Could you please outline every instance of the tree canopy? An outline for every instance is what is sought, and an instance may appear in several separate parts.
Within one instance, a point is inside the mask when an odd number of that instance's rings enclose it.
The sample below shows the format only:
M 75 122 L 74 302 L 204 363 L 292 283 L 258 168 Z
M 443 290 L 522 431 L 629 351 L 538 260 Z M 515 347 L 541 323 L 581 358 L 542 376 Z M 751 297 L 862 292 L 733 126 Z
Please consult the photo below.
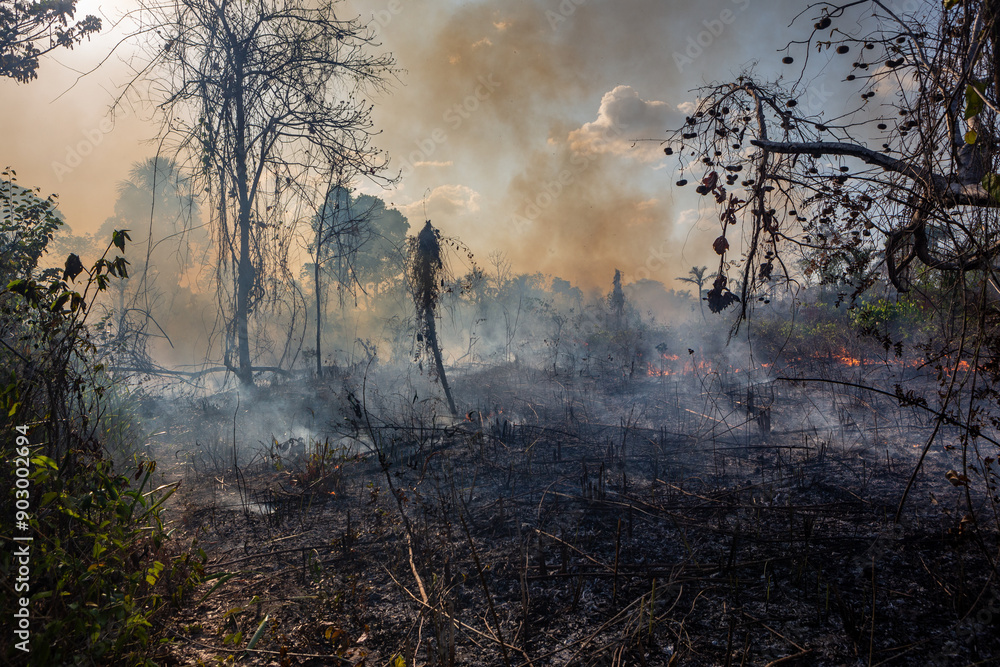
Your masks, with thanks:
M 71 48 L 101 29 L 101 20 L 91 14 L 77 22 L 72 22 L 76 10 L 77 0 L 70 0 L 25 2 L 17 0 L 2 0 L 0 4 L 0 76 L 10 77 L 24 84 L 37 77 L 40 56 L 60 48 Z

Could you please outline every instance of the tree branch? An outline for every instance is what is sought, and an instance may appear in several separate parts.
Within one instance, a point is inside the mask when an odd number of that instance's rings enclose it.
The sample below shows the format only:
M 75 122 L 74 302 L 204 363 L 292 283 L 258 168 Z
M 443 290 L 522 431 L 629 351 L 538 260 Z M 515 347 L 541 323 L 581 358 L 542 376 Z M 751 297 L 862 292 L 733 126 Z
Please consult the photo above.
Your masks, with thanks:
M 763 140 L 751 140 L 751 144 L 770 152 L 784 154 L 834 155 L 859 158 L 866 163 L 904 176 L 918 182 L 926 188 L 928 197 L 935 199 L 939 204 L 956 206 L 961 205 L 988 208 L 999 208 L 1000 204 L 980 183 L 962 184 L 954 177 L 947 177 L 916 166 L 907 161 L 895 158 L 860 145 L 841 142 L 783 142 Z
M 834 155 L 856 157 L 865 162 L 902 175 L 925 184 L 933 184 L 936 188 L 939 178 L 943 187 L 945 182 L 944 178 L 908 163 L 860 145 L 840 142 L 785 142 L 761 140 L 752 140 L 750 144 L 775 153 L 786 154 Z

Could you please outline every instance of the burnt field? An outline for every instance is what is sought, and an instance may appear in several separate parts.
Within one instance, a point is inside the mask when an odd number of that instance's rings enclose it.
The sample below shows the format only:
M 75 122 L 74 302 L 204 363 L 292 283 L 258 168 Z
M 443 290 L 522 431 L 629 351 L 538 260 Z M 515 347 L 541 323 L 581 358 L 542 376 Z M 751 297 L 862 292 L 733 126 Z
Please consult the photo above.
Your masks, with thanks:
M 203 549 L 205 582 L 162 620 L 172 643 L 156 657 L 160 664 L 209 664 L 217 660 L 266 665 L 929 665 L 992 664 L 1000 654 L 1000 588 L 991 575 L 996 543 L 995 516 L 981 476 L 957 477 L 954 470 L 976 470 L 976 450 L 962 447 L 960 431 L 918 404 L 900 408 L 899 392 L 934 389 L 929 368 L 828 357 L 751 370 L 669 358 L 616 382 L 577 375 L 556 375 L 518 365 L 453 371 L 453 390 L 465 418 L 453 419 L 426 378 L 397 377 L 375 364 L 340 372 L 336 380 L 275 383 L 255 396 L 147 400 L 157 434 L 151 448 L 165 482 L 179 484 L 167 515 L 176 544 Z M 828 381 L 795 382 L 779 378 L 820 376 Z M 931 434 L 935 440 L 914 473 Z

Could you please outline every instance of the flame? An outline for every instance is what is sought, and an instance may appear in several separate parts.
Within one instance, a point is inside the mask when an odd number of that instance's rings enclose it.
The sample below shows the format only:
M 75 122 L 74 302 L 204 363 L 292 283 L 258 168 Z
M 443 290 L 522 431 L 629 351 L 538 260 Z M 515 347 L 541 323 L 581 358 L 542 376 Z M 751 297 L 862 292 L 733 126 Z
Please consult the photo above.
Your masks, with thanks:
M 944 372 L 951 373 L 957 368 L 960 372 L 968 372 L 972 367 L 967 360 L 958 360 L 957 365 L 948 360 L 940 360 L 934 364 L 921 357 L 886 358 L 870 357 L 863 355 L 856 356 L 843 347 L 838 351 L 817 352 L 799 357 L 787 358 L 777 362 L 759 363 L 758 369 L 769 369 L 783 365 L 793 366 L 805 362 L 831 362 L 844 368 L 856 368 L 891 364 L 898 367 L 916 369 L 939 365 Z M 703 359 L 696 360 L 694 356 L 689 356 L 684 359 L 675 354 L 661 354 L 656 362 L 646 362 L 646 376 L 656 378 L 688 374 L 698 371 L 715 371 L 712 363 Z M 749 370 L 742 367 L 730 365 L 726 369 L 734 374 Z
M 679 365 L 675 363 L 682 360 L 678 355 L 669 355 L 663 354 L 659 362 L 647 362 L 647 366 L 646 375 L 650 377 L 667 377 L 675 375 L 688 374 L 697 371 L 710 371 L 714 370 L 711 363 L 703 359 L 696 361 L 692 358 L 690 358 Z M 739 372 L 740 369 L 736 368 L 730 367 L 735 372 Z

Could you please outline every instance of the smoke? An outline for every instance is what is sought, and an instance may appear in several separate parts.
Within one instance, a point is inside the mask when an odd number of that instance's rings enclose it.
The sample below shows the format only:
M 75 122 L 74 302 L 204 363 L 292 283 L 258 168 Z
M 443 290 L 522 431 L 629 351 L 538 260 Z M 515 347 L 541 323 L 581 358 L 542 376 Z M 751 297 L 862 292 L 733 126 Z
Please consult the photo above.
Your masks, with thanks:
M 424 211 L 446 235 L 460 237 L 480 256 L 497 247 L 509 254 L 517 271 L 543 271 L 588 288 L 606 285 L 617 267 L 630 279 L 671 280 L 695 263 L 706 264 L 713 256 L 708 242 L 675 257 L 676 265 L 649 272 L 650 250 L 687 237 L 691 227 L 679 228 L 670 189 L 672 164 L 663 163 L 659 141 L 684 120 L 676 106 L 693 98 L 705 71 L 724 79 L 735 75 L 753 56 L 760 56 L 761 33 L 773 31 L 775 16 L 790 17 L 785 2 L 762 7 L 750 0 L 719 0 L 691 5 L 645 0 L 623 3 L 576 0 L 491 0 L 463 4 L 426 6 L 402 0 L 382 6 L 354 5 L 363 17 L 371 15 L 404 71 L 400 83 L 375 111 L 395 168 L 404 176 L 391 198 L 416 221 Z
M 692 267 L 717 262 L 710 243 L 715 228 L 689 192 L 672 192 L 673 164 L 662 161 L 660 140 L 684 119 L 679 107 L 698 96 L 694 89 L 708 79 L 731 80 L 753 57 L 781 59 L 762 47 L 800 6 L 788 1 L 764 4 L 753 0 L 715 0 L 691 5 L 658 1 L 532 0 L 419 3 L 409 0 L 355 0 L 342 6 L 341 16 L 371 21 L 383 50 L 394 53 L 402 70 L 390 91 L 373 95 L 377 146 L 386 149 L 403 178 L 391 192 L 364 181 L 354 184 L 357 192 L 377 195 L 409 217 L 413 234 L 428 217 L 445 237 L 457 237 L 474 251 L 481 266 L 495 248 L 508 256 L 514 273 L 543 273 L 592 291 L 606 292 L 617 268 L 627 284 L 652 281 L 683 289 L 672 281 Z M 152 112 L 134 93 L 112 122 L 108 107 L 139 61 L 129 61 L 127 44 L 99 70 L 79 80 L 78 72 L 97 64 L 120 35 L 121 29 L 44 62 L 38 81 L 26 86 L 0 81 L 7 103 L 0 111 L 0 149 L 26 185 L 61 194 L 61 208 L 76 235 L 92 233 L 115 214 L 116 184 L 127 178 L 131 165 L 156 153 L 156 145 L 140 141 L 157 135 Z M 163 352 L 179 361 L 190 350 L 174 332 L 202 332 L 195 347 L 203 350 L 215 321 L 205 311 L 211 301 L 210 282 L 195 268 L 159 281 L 186 287 L 163 297 L 173 314 L 163 323 L 177 349 L 162 343 Z
M 491 0 L 461 3 L 417 3 L 412 0 L 355 0 L 342 6 L 341 15 L 371 21 L 385 51 L 394 53 L 402 70 L 391 92 L 374 96 L 378 145 L 387 149 L 404 177 L 388 200 L 412 213 L 427 198 L 427 213 L 446 235 L 461 237 L 482 256 L 496 246 L 508 252 L 519 270 L 540 268 L 586 286 L 606 282 L 616 266 L 630 276 L 646 263 L 648 252 L 635 252 L 677 236 L 667 170 L 657 169 L 658 141 L 680 116 L 674 110 L 705 77 L 728 79 L 761 52 L 762 37 L 789 18 L 796 2 L 759 4 L 753 0 L 716 0 L 692 5 L 645 0 L 626 3 L 590 0 Z M 127 44 L 96 72 L 80 79 L 78 73 L 97 64 L 121 35 L 124 27 L 44 61 L 39 80 L 26 87 L 0 80 L 7 103 L 0 112 L 5 131 L 0 142 L 5 161 L 21 171 L 22 183 L 61 193 L 62 209 L 76 233 L 91 233 L 113 212 L 114 184 L 125 178 L 130 165 L 155 153 L 155 145 L 140 142 L 156 135 L 149 108 L 126 104 L 112 124 L 107 109 L 123 83 L 132 77 Z M 562 197 L 526 227 L 512 223 L 531 201 L 547 195 L 529 182 L 548 183 L 584 155 L 589 160 Z M 376 186 L 358 184 L 370 193 L 384 195 Z M 623 132 L 609 140 L 608 131 L 616 127 Z

